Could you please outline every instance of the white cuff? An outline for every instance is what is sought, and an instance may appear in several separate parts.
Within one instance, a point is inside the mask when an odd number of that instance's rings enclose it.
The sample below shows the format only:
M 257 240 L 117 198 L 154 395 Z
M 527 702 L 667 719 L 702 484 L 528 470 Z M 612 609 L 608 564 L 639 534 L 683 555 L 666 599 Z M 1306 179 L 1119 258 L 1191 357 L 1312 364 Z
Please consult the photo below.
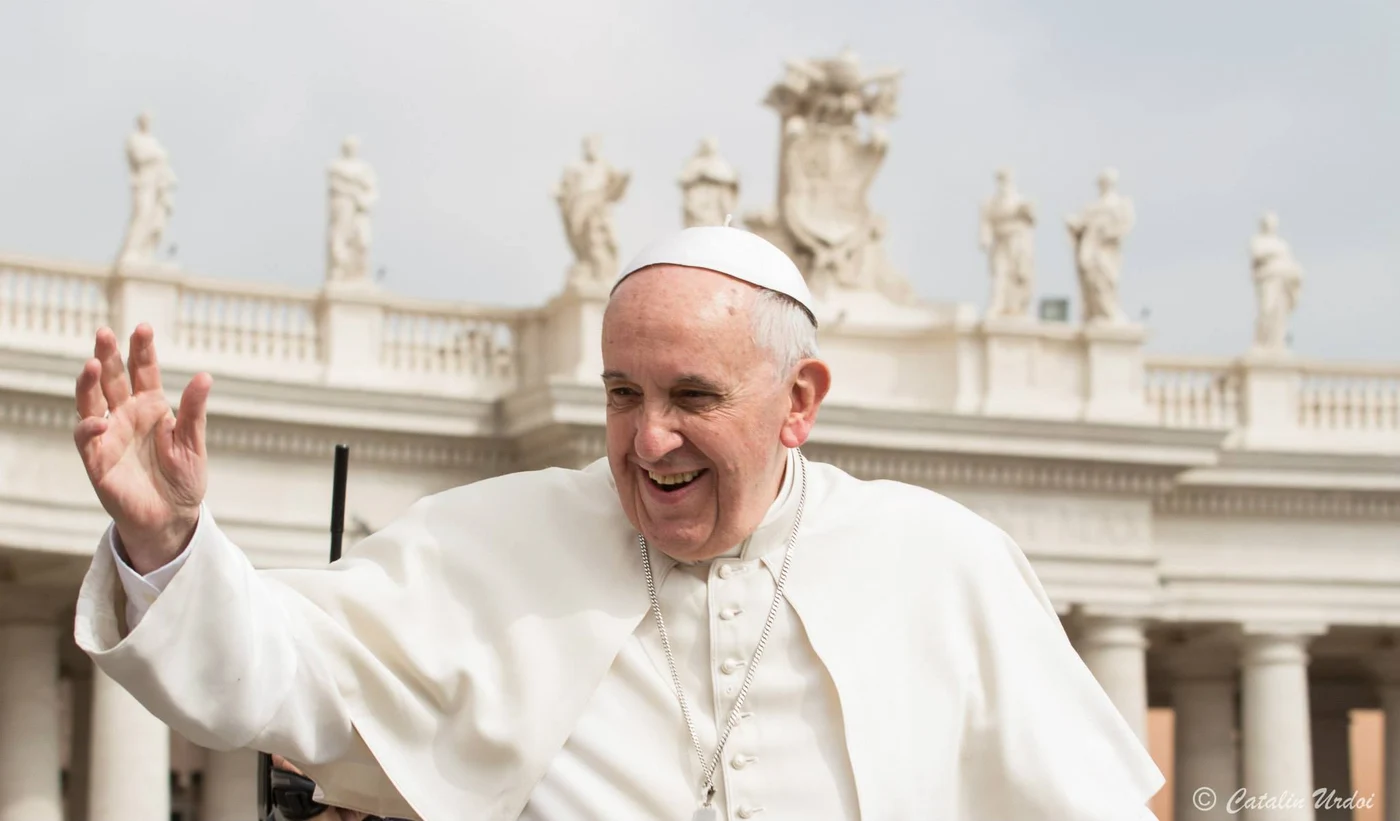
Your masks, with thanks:
M 165 565 L 143 576 L 133 569 L 122 556 L 119 535 L 114 524 L 110 531 L 109 543 L 121 583 L 126 595 L 125 615 L 128 631 L 134 630 L 154 602 L 186 560 L 195 542 L 193 538 L 182 552 Z M 205 512 L 201 504 L 199 522 L 203 523 Z M 195 532 L 199 531 L 198 523 Z

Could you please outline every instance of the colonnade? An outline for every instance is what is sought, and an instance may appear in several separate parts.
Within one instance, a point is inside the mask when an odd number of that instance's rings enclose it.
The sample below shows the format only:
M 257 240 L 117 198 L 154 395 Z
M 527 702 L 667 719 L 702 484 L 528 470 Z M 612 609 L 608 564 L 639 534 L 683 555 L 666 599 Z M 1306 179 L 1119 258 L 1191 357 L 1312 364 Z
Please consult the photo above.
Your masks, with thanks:
M 1353 818 L 1349 708 L 1347 700 L 1309 691 L 1309 647 L 1322 630 L 1313 628 L 1287 630 L 1243 624 L 1233 639 L 1189 642 L 1161 650 L 1169 676 L 1170 705 L 1174 713 L 1173 754 L 1175 819 L 1196 821 L 1336 821 Z M 1144 620 L 1102 616 L 1076 618 L 1071 627 L 1074 643 L 1088 667 L 1133 728 L 1147 741 L 1149 643 Z M 1400 720 L 1386 721 L 1384 795 L 1400 797 Z M 1382 706 L 1387 717 L 1400 716 L 1400 664 L 1392 672 L 1378 667 Z M 1400 799 L 1386 804 L 1385 821 L 1400 821 Z M 1331 792 L 1332 799 L 1317 799 L 1317 790 Z
M 74 821 L 108 819 L 136 821 L 169 821 L 172 817 L 172 735 L 169 729 L 90 662 L 61 680 L 61 648 L 71 625 L 37 607 L 39 618 L 15 616 L 16 606 L 0 624 L 0 821 Z M 256 754 L 244 751 L 228 752 L 204 751 L 199 783 L 198 821 L 248 821 L 256 816 Z
M 1175 714 L 1173 778 L 1176 818 L 1197 821 L 1335 821 L 1352 816 L 1348 808 L 1315 807 L 1314 791 L 1324 787 L 1342 798 L 1352 795 L 1346 700 L 1309 690 L 1309 647 L 1313 632 L 1243 629 L 1236 641 L 1161 648 L 1170 676 L 1170 702 Z M 30 598 L 29 607 L 10 607 L 0 630 L 0 821 L 74 821 L 115 818 L 137 821 L 168 821 L 171 817 L 171 737 L 170 730 L 92 664 L 70 673 L 67 688 L 60 683 L 60 651 L 68 625 Z M 1143 620 L 1123 617 L 1083 617 L 1072 622 L 1073 640 L 1085 663 L 1139 736 L 1147 741 L 1149 640 Z M 255 755 L 249 752 L 203 752 L 197 821 L 244 821 L 255 816 Z M 1384 794 L 1400 797 L 1400 720 L 1386 722 Z M 1379 701 L 1388 716 L 1400 716 L 1400 666 L 1390 675 L 1380 667 Z M 1257 811 L 1229 800 L 1243 789 L 1245 796 L 1273 797 L 1274 803 Z M 1386 809 L 1386 821 L 1400 821 L 1400 800 Z M 1216 798 L 1208 808 L 1199 796 L 1203 788 Z

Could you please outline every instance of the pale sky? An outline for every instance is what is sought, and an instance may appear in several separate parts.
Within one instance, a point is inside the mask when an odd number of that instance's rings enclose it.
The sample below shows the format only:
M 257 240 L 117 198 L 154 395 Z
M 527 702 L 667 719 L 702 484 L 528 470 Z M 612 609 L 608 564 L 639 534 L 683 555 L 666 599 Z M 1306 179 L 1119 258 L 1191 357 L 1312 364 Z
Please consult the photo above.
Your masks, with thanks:
M 926 299 L 986 303 L 986 263 L 976 244 L 977 205 L 991 192 L 994 168 L 1009 164 L 1041 215 L 1036 237 L 1038 295 L 1068 295 L 1078 304 L 1064 217 L 1092 200 L 1097 171 L 1114 165 L 1139 218 L 1125 245 L 1123 302 L 1130 315 L 1149 309 L 1152 351 L 1231 355 L 1247 348 L 1255 309 L 1246 248 L 1264 210 L 1275 210 L 1307 277 L 1293 329 L 1296 350 L 1310 357 L 1400 360 L 1400 6 L 1392 2 L 1205 2 L 854 2 L 594 0 L 442 2 L 124 0 L 120 3 L 10 0 L 0 10 L 0 96 L 8 115 L 0 132 L 0 250 L 96 261 L 114 257 L 129 208 L 123 143 L 137 112 L 147 110 L 181 180 L 169 239 L 184 267 L 205 276 L 318 285 L 324 268 L 325 170 L 345 134 L 356 134 L 380 181 L 372 264 L 386 269 L 385 287 L 402 293 L 517 305 L 541 303 L 560 287 L 570 258 L 550 190 L 587 133 L 599 133 L 605 158 L 633 174 L 629 195 L 616 211 L 624 257 L 681 222 L 678 171 L 704 135 L 713 135 L 742 176 L 741 212 L 768 206 L 774 196 L 777 118 L 759 103 L 789 57 L 830 57 L 849 45 L 868 67 L 903 68 L 899 117 L 890 126 L 891 150 L 870 201 L 890 221 L 889 255 Z

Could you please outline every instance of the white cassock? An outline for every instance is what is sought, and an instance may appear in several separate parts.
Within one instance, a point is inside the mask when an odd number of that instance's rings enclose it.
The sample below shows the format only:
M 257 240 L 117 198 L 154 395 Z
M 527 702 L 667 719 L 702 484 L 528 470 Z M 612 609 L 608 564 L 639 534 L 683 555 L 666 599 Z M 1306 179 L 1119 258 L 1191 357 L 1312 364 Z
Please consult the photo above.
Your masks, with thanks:
M 257 571 L 205 512 L 181 562 L 144 581 L 116 558 L 109 531 L 82 586 L 75 627 L 77 643 L 156 715 L 197 745 L 275 751 L 305 766 L 330 803 L 405 818 L 551 821 L 691 818 L 698 805 L 701 766 L 681 713 L 650 606 L 636 534 L 620 509 L 606 459 L 581 470 L 549 469 L 484 480 L 427 498 L 327 569 Z M 1153 818 L 1145 806 L 1164 781 L 1144 748 L 1076 654 L 1023 554 L 1005 534 L 968 510 L 929 490 L 889 481 L 860 481 L 829 465 L 808 462 L 808 496 L 779 616 L 716 775 L 716 818 L 1019 821 L 1132 821 Z M 686 566 L 653 552 L 657 592 L 680 679 L 704 754 L 713 753 L 769 609 L 798 502 L 791 454 L 783 489 L 756 534 L 722 558 Z M 137 625 L 124 635 L 118 613 Z

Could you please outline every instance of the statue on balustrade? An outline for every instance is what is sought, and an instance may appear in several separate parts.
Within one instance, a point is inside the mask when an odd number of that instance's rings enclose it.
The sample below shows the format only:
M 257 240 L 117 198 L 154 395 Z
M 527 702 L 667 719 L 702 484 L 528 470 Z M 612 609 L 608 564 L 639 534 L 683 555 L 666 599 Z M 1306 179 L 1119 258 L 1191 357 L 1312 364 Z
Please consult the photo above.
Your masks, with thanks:
M 1277 235 L 1278 218 L 1272 211 L 1262 218 L 1259 233 L 1252 239 L 1250 249 L 1253 275 L 1258 303 L 1254 340 L 1254 349 L 1281 353 L 1288 348 L 1287 333 L 1288 320 L 1297 306 L 1303 273 L 1287 242 Z
M 600 140 L 596 135 L 583 139 L 583 161 L 569 164 L 553 193 L 559 208 L 567 237 L 575 258 L 568 275 L 568 286 L 572 289 L 595 294 L 606 294 L 618 272 L 618 248 L 612 211 L 613 204 L 622 200 L 630 180 L 630 173 L 615 169 L 600 157 Z
M 679 184 L 683 193 L 683 222 L 685 227 L 724 225 L 727 218 L 734 213 L 738 201 L 739 184 L 736 170 L 719 154 L 717 139 L 708 136 L 701 143 L 696 153 L 688 160 L 679 178 Z
M 1033 296 L 1034 276 L 1033 234 L 1036 221 L 1035 207 L 1017 191 L 1010 169 L 999 169 L 996 174 L 997 191 L 982 205 L 979 228 L 979 245 L 988 255 L 991 280 L 991 294 L 987 311 L 987 317 L 1022 317 L 1028 315 Z
M 848 51 L 833 59 L 788 61 L 786 76 L 771 88 L 764 103 L 777 111 L 782 122 L 776 209 L 745 217 L 748 228 L 781 248 L 793 258 L 818 297 L 837 290 L 874 291 L 900 303 L 912 299 L 912 290 L 906 278 L 891 266 L 883 253 L 884 220 L 870 210 L 866 194 L 886 155 L 889 141 L 882 124 L 896 115 L 898 70 L 884 70 L 866 74 L 854 54 Z M 863 114 L 871 121 L 869 136 L 863 135 L 856 119 Z
M 368 282 L 371 233 L 370 210 L 378 198 L 376 177 L 372 169 L 359 155 L 359 143 L 357 137 L 349 136 L 342 142 L 341 155 L 330 164 L 328 171 L 328 246 L 326 280 L 330 282 Z
M 1118 173 L 1110 167 L 1102 172 L 1097 180 L 1101 197 L 1081 212 L 1068 218 L 1067 226 L 1074 245 L 1074 258 L 1084 304 L 1084 320 L 1086 324 L 1118 324 L 1126 321 L 1119 302 L 1119 285 L 1122 257 L 1122 242 L 1135 224 L 1135 211 L 1131 201 L 1117 191 Z
M 137 118 L 136 129 L 127 139 L 126 152 L 130 173 L 132 207 L 126 234 L 118 256 L 117 268 L 122 268 L 145 265 L 153 261 L 173 210 L 174 192 L 177 182 L 166 150 L 151 132 L 150 116 L 143 112 Z

